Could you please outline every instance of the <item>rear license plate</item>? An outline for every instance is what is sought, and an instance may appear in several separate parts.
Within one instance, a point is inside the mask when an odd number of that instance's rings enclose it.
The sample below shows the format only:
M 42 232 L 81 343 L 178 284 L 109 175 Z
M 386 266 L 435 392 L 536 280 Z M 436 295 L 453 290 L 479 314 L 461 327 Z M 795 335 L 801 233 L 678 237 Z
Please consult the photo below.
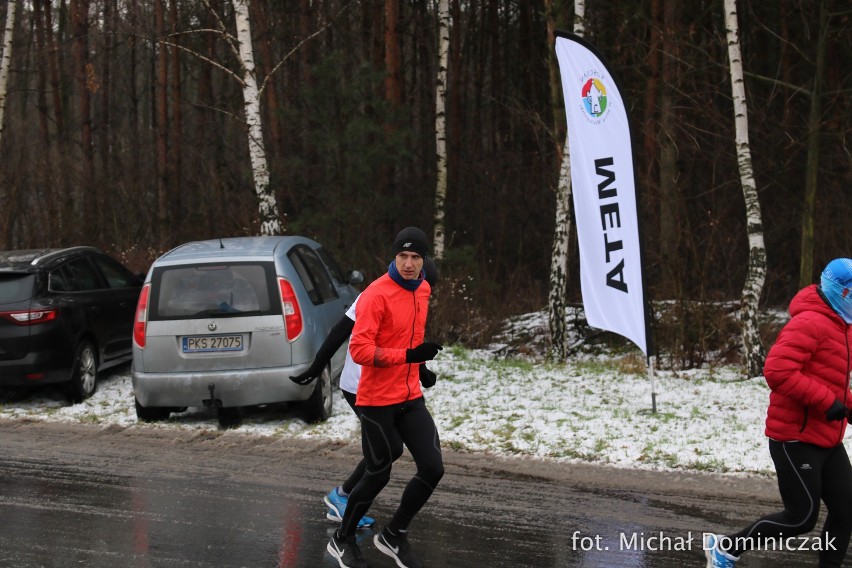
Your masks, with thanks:
M 218 336 L 186 336 L 182 338 L 182 352 L 187 353 L 210 352 L 227 352 L 242 351 L 244 348 L 243 335 L 220 335 Z

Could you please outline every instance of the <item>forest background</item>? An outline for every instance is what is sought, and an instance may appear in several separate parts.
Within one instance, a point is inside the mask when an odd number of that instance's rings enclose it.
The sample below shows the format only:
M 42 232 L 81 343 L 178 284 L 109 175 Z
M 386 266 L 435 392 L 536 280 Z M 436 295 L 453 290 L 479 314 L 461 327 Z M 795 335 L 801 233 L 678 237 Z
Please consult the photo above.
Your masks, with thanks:
M 0 250 L 90 243 L 117 256 L 139 272 L 161 253 L 187 240 L 259 234 L 260 219 L 248 149 L 238 55 L 226 39 L 236 34 L 233 2 L 218 0 L 7 0 L 0 2 L 0 21 L 10 22 L 7 6 L 16 6 L 11 47 L 4 122 L 0 132 Z M 435 0 L 251 0 L 249 4 L 270 181 L 283 233 L 312 236 L 332 252 L 344 269 L 360 268 L 370 280 L 386 270 L 392 237 L 407 224 L 434 229 L 436 186 L 436 80 L 439 62 Z M 736 305 L 750 266 L 745 209 L 737 162 L 723 0 L 587 1 L 584 38 L 599 50 L 617 79 L 631 119 L 648 295 L 655 303 L 657 349 L 669 354 L 662 364 L 692 368 L 714 358 L 737 360 Z M 539 310 L 547 304 L 557 182 L 566 124 L 551 31 L 572 29 L 572 4 L 558 0 L 449 0 L 451 20 L 446 109 L 447 191 L 442 279 L 429 322 L 439 340 L 483 346 L 507 316 Z M 803 282 L 813 282 L 829 259 L 852 255 L 852 151 L 852 39 L 849 6 L 840 0 L 739 0 L 739 21 L 748 106 L 750 146 L 762 215 L 768 266 L 761 306 L 784 306 Z M 576 235 L 571 236 L 568 293 L 571 302 L 580 302 Z M 585 329 L 586 336 L 614 343 L 617 339 Z M 812 239 L 813 253 L 803 257 L 803 238 Z M 777 326 L 764 330 L 769 342 Z

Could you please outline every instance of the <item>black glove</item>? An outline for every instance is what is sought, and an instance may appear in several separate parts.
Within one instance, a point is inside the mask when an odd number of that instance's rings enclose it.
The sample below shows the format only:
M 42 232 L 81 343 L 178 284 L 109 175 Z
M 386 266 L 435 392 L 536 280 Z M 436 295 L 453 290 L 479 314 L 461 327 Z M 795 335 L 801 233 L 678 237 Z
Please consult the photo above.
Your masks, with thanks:
M 442 350 L 442 346 L 436 343 L 426 342 L 406 351 L 406 363 L 420 363 L 434 359 L 438 352 Z
M 419 379 L 423 387 L 428 389 L 433 386 L 436 382 L 436 374 L 428 369 L 427 369 L 425 365 L 420 365 L 419 375 Z
M 308 370 L 298 375 L 289 377 L 294 382 L 300 385 L 305 385 L 309 384 L 322 373 L 322 368 L 315 367 L 313 364 Z
M 837 398 L 832 404 L 830 408 L 826 412 L 826 421 L 838 421 L 842 420 L 847 417 L 848 410 L 842 402 Z

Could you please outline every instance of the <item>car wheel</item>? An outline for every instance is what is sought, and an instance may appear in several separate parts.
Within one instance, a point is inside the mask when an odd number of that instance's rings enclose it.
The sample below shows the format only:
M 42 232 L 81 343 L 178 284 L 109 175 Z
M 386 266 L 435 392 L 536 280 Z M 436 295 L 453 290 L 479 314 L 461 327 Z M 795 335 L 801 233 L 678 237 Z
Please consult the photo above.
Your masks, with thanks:
M 314 390 L 310 398 L 302 403 L 303 416 L 306 421 L 310 423 L 322 422 L 326 420 L 331 416 L 333 407 L 332 388 L 332 382 L 329 368 L 327 366 L 323 371 L 321 375 L 316 381 Z
M 137 419 L 144 422 L 160 421 L 169 418 L 172 409 L 169 407 L 145 407 L 141 405 L 137 399 L 135 399 L 135 406 Z
M 72 376 L 70 382 L 67 387 L 67 394 L 68 398 L 71 403 L 78 403 L 90 397 L 96 391 L 98 374 L 97 367 L 97 355 L 93 343 L 87 340 L 83 340 L 78 346 L 74 361 L 74 366 Z

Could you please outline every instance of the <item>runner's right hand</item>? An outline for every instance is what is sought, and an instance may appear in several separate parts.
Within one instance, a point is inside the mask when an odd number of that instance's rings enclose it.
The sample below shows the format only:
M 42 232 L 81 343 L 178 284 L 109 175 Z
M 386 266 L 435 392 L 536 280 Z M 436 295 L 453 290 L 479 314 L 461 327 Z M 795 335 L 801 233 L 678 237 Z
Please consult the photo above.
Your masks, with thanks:
M 842 402 L 837 398 L 832 404 L 830 408 L 826 412 L 826 421 L 838 421 L 842 420 L 847 417 L 848 410 Z
M 315 369 L 313 364 L 309 369 L 302 373 L 298 375 L 294 376 L 290 376 L 290 379 L 297 384 L 301 385 L 305 385 L 309 384 L 316 378 L 321 374 L 321 370 Z

